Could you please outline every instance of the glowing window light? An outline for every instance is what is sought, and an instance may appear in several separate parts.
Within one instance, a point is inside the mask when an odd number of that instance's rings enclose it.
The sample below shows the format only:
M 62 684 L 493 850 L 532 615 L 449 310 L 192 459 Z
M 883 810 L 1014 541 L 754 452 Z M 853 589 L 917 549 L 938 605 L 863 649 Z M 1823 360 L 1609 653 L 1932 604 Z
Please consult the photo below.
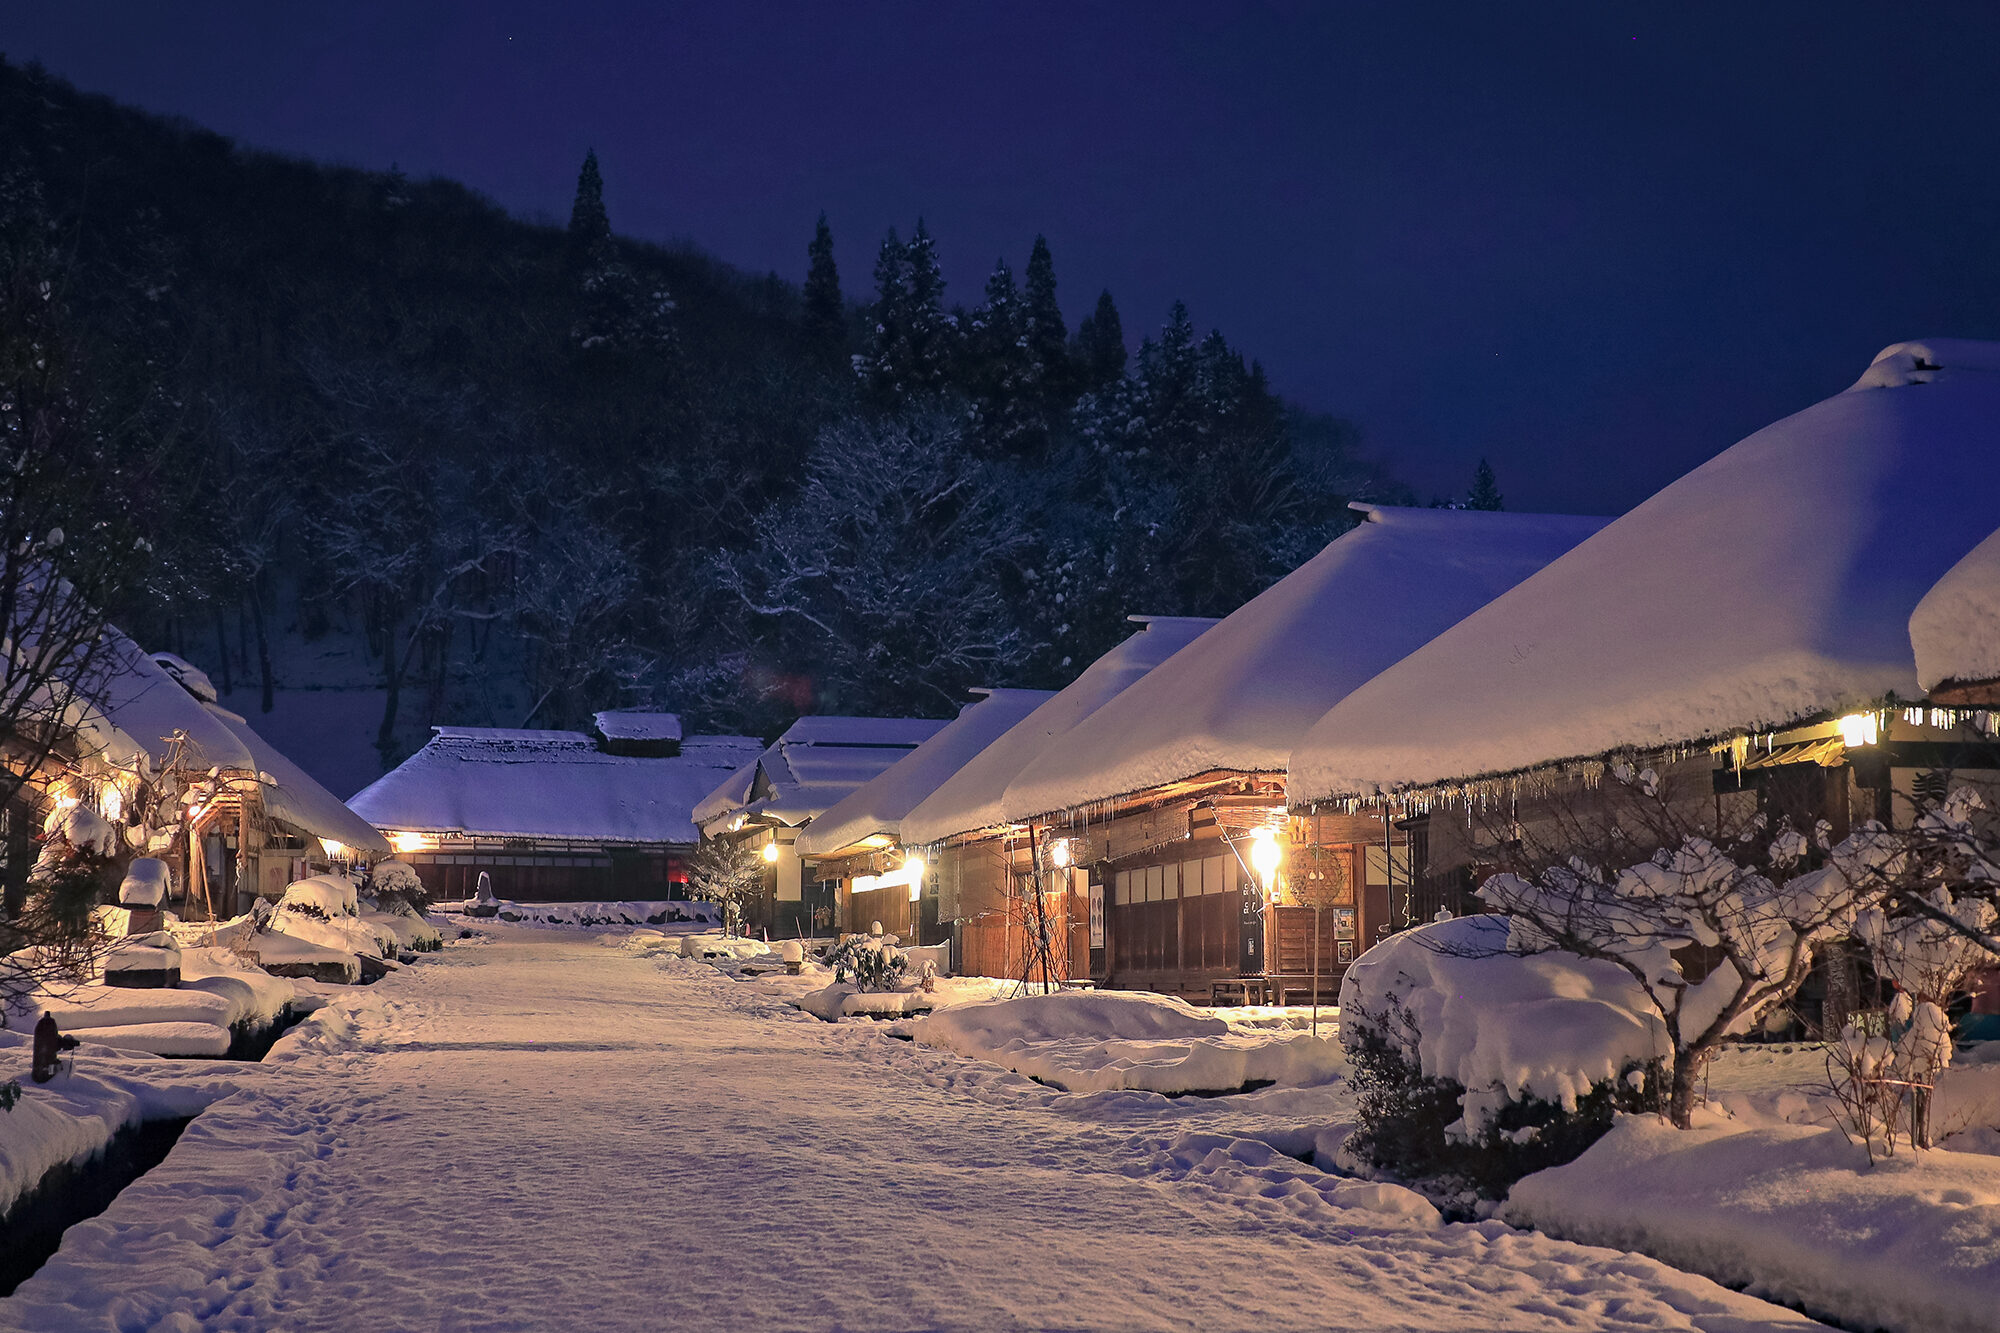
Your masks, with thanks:
M 1877 716 L 1872 713 L 1860 713 L 1843 716 L 1838 724 L 1843 743 L 1849 748 L 1876 744 L 1879 739 L 1879 724 Z
M 398 832 L 389 834 L 389 840 L 393 849 L 400 854 L 428 850 L 432 847 L 431 840 L 424 834 L 413 832 Z M 338 856 L 342 853 L 335 850 L 340 844 L 326 842 L 322 840 L 328 851 L 328 856 Z

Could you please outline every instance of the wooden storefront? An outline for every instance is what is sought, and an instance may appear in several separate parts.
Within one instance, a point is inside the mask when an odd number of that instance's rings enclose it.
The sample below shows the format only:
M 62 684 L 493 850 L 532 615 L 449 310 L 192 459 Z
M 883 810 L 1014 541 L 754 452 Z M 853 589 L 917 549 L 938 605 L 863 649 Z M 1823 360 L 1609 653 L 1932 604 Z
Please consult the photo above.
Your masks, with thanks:
M 684 900 L 687 896 L 686 848 L 675 846 L 634 847 L 560 843 L 522 846 L 512 839 L 506 844 L 472 845 L 402 853 L 399 858 L 411 864 L 433 898 L 447 901 L 473 896 L 481 873 L 487 874 L 495 897 L 522 901 L 555 902 Z

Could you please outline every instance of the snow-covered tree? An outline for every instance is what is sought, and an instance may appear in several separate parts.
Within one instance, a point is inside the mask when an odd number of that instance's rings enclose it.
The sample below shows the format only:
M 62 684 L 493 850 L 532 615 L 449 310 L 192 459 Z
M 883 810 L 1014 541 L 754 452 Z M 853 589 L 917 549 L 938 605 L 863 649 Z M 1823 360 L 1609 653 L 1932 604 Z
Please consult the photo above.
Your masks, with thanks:
M 952 370 L 958 332 L 955 320 L 943 307 L 944 282 L 933 239 L 921 218 L 909 242 L 901 242 L 892 228 L 880 247 L 875 273 L 877 291 L 869 350 L 856 367 L 879 399 L 893 407 L 944 387 Z
M 725 931 L 733 934 L 740 928 L 745 903 L 762 890 L 763 865 L 758 855 L 747 843 L 718 838 L 702 840 L 689 864 L 689 888 L 696 898 L 717 903 L 723 908 Z
M 1487 878 L 1477 895 L 1513 920 L 1509 951 L 1530 953 L 1552 949 L 1615 963 L 1633 977 L 1665 1027 L 1672 1052 L 1666 1113 L 1676 1126 L 1689 1126 L 1702 1067 L 1726 1039 L 1750 1031 L 1765 1015 L 1794 996 L 1812 970 L 1816 949 L 1847 937 L 1861 912 L 1881 899 L 1880 868 L 1893 851 L 1879 829 L 1863 828 L 1829 852 L 1824 866 L 1787 876 L 1806 857 L 1807 842 L 1788 828 L 1780 828 L 1765 848 L 1722 844 L 1682 821 L 1669 803 L 1658 800 L 1654 827 L 1671 832 L 1648 860 L 1605 870 L 1576 855 L 1531 874 L 1504 872 Z M 1606 786 L 1636 788 L 1646 800 L 1657 798 L 1659 778 L 1649 769 L 1635 774 L 1621 765 Z
M 776 650 L 788 673 L 804 673 L 822 710 L 947 712 L 961 702 L 965 688 L 1008 676 L 1034 649 L 1006 592 L 1002 574 L 1018 566 L 1032 539 L 1003 471 L 972 454 L 960 415 L 935 406 L 877 420 L 852 418 L 824 431 L 807 463 L 802 487 L 790 500 L 759 515 L 749 547 L 719 556 L 713 569 L 716 586 L 752 615 L 742 628 Z
M 28 818 L 42 800 L 32 784 L 94 745 L 83 731 L 105 698 L 117 667 L 106 631 L 105 609 L 140 584 L 150 565 L 151 544 L 133 527 L 134 497 L 125 488 L 143 473 L 122 423 L 106 419 L 78 360 L 37 189 L 23 177 L 0 177 L 0 750 L 0 805 Z M 0 1003 L 46 981 L 78 980 L 88 967 L 95 937 L 89 916 L 108 827 L 80 804 L 85 816 L 49 824 L 40 859 L 23 864 L 19 835 L 7 840 L 17 851 L 0 854 Z

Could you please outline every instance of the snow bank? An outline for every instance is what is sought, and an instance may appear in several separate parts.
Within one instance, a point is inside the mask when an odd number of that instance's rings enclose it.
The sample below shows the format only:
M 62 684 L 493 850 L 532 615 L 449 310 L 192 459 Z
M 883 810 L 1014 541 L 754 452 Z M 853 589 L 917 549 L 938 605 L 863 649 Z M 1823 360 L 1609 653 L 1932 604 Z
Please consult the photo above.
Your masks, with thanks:
M 278 1019 L 295 998 L 296 988 L 291 980 L 274 976 L 240 958 L 230 949 L 222 947 L 184 948 L 181 955 L 182 992 L 197 991 L 224 998 L 231 1004 L 227 1025 L 260 1027 Z
M 1939 477 L 1984 477 L 2000 448 L 2000 345 L 1936 342 L 1888 348 L 1862 383 L 1753 434 L 1692 471 L 1350 694 L 1305 734 L 1290 759 L 1290 800 L 1295 804 L 1504 773 L 1625 748 L 1645 750 L 1874 705 L 1892 691 L 1906 700 L 1921 695 L 1909 626 L 1913 609 L 1954 564 L 1994 532 L 1993 505 L 1979 485 L 1940 485 Z
M 1233 1092 L 1253 1083 L 1296 1085 L 1323 1082 L 1344 1070 L 1345 1058 L 1336 1042 L 1287 1030 L 1239 1031 L 1177 999 L 1142 992 L 1064 991 L 1053 994 L 958 1005 L 940 1011 L 913 1028 L 917 1042 L 996 1064 L 1070 1092 L 1129 1089 L 1168 1094 Z
M 663 900 L 648 901 L 539 903 L 498 900 L 497 918 L 506 922 L 552 926 L 653 925 L 680 923 L 720 924 L 721 919 L 720 904 L 703 901 Z
M 0 1217 L 4 1217 L 22 1195 L 33 1189 L 50 1169 L 64 1162 L 81 1162 L 100 1152 L 118 1130 L 142 1120 L 195 1115 L 238 1086 L 227 1076 L 151 1082 L 152 1069 L 139 1068 L 148 1078 L 122 1072 L 132 1066 L 109 1048 L 101 1048 L 104 1059 L 96 1060 L 83 1048 L 67 1059 L 70 1066 L 45 1085 L 21 1079 L 22 1097 L 10 1111 L 0 1112 Z M 28 1033 L 0 1030 L 0 1067 L 26 1068 L 33 1039 Z
M 73 1033 L 84 1044 L 79 1053 L 88 1055 L 90 1046 L 173 1057 L 220 1057 L 227 1054 L 233 1041 L 229 1028 L 208 1023 L 186 1022 L 157 1022 L 80 1029 Z
M 1836 1130 L 1797 1126 L 1673 1128 L 1651 1117 L 1628 1117 L 1575 1162 L 1521 1179 L 1505 1204 L 1505 1220 L 1572 1240 L 1642 1252 L 1673 1265 L 1861 1329 L 1879 1327 L 1903 1333 L 1970 1333 L 1992 1329 L 2000 1304 L 2000 1159 L 1947 1151 L 1899 1155 L 1864 1171 L 1864 1153 Z
M 1578 1099 L 1632 1067 L 1671 1055 L 1666 1032 L 1630 976 L 1614 964 L 1554 952 L 1525 957 L 1501 954 L 1510 932 L 1506 917 L 1481 915 L 1434 923 L 1393 936 L 1364 953 L 1348 970 L 1341 989 L 1342 1041 L 1352 1048 L 1368 1034 L 1380 1035 L 1429 1076 L 1452 1079 L 1465 1088 L 1463 1128 L 1477 1136 L 1506 1103 L 1531 1096 L 1574 1108 Z M 1409 1025 L 1397 1016 L 1407 1010 Z
M 846 983 L 833 983 L 799 996 L 791 1002 L 802 1010 L 828 1022 L 844 1017 L 898 1018 L 931 1012 L 938 1007 L 934 996 L 917 991 L 860 991 Z

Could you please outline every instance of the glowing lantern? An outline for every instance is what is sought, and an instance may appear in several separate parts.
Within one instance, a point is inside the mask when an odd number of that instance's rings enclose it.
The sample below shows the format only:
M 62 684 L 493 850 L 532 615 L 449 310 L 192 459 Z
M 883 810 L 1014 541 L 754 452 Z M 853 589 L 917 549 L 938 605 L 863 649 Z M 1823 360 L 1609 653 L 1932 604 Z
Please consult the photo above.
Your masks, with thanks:
M 1275 878 L 1283 857 L 1283 851 L 1271 829 L 1258 829 L 1252 836 L 1249 854 L 1250 865 L 1262 883 L 1267 899 L 1274 893 Z
M 1066 840 L 1059 840 L 1051 843 L 1050 854 L 1050 860 L 1052 865 L 1059 870 L 1068 868 L 1072 863 L 1073 855 L 1070 843 Z
M 1843 744 L 1851 747 L 1877 744 L 1879 737 L 1878 717 L 1873 713 L 1860 713 L 1843 716 L 1838 724 Z
M 905 859 L 903 873 L 907 878 L 909 901 L 914 903 L 920 900 L 923 880 L 926 868 L 926 864 L 921 856 L 911 854 Z
M 761 850 L 762 859 L 767 863 L 775 864 L 779 860 L 780 850 L 778 844 L 774 841 L 764 844 Z

